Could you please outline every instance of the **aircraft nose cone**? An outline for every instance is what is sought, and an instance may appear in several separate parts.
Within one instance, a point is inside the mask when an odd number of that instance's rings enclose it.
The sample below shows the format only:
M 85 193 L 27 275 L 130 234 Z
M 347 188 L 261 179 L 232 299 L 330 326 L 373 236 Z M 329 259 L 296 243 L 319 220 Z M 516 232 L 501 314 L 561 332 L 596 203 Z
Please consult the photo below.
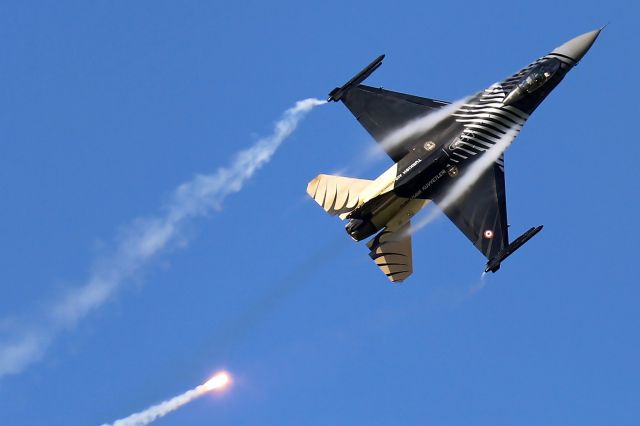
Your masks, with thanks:
M 585 33 L 574 38 L 553 50 L 552 54 L 556 54 L 570 58 L 577 63 L 583 57 L 593 44 L 603 28 Z

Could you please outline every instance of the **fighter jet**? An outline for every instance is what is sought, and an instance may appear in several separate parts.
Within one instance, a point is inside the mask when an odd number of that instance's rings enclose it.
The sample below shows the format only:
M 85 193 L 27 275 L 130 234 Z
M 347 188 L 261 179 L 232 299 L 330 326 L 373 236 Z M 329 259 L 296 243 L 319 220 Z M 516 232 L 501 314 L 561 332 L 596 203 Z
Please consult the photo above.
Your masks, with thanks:
M 541 230 L 542 225 L 530 229 L 509 243 L 505 189 L 504 157 L 502 151 L 457 199 L 443 203 L 451 188 L 484 156 L 504 138 L 514 139 L 532 113 L 588 51 L 600 33 L 600 29 L 575 37 L 546 55 L 536 60 L 504 80 L 467 99 L 458 106 L 447 102 L 367 86 L 360 84 L 382 64 L 385 55 L 380 56 L 345 84 L 330 92 L 328 100 L 343 103 L 395 163 L 375 180 L 320 174 L 307 185 L 307 193 L 327 212 L 347 221 L 346 230 L 353 240 L 358 241 L 374 236 L 367 244 L 370 256 L 391 282 L 401 282 L 413 273 L 410 219 L 430 202 L 440 206 L 445 214 L 487 259 L 485 272 L 496 272 L 504 260 Z M 423 129 L 419 123 L 429 123 L 429 116 L 439 118 Z

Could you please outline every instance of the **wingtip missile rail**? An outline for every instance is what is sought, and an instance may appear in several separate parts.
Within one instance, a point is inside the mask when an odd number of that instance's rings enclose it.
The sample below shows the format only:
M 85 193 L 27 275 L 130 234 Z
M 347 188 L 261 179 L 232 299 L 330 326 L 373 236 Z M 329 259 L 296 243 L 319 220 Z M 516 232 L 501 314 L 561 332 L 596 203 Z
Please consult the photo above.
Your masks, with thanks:
M 341 100 L 342 96 L 348 92 L 352 88 L 360 84 L 382 65 L 382 62 L 385 57 L 385 54 L 382 54 L 374 60 L 361 71 L 341 87 L 337 87 L 330 92 L 327 99 L 328 103 L 332 101 L 337 102 Z
M 501 251 L 493 258 L 487 263 L 485 270 L 486 273 L 491 272 L 495 273 L 501 266 L 501 262 L 503 261 L 521 247 L 543 229 L 543 225 L 531 228 L 517 238 L 510 244 Z

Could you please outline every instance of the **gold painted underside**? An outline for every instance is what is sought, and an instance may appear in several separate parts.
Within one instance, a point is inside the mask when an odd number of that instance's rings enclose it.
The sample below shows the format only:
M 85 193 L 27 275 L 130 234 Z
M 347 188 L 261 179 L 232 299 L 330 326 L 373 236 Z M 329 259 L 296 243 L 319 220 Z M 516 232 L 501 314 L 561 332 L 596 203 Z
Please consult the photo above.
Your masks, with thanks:
M 411 275 L 413 271 L 411 237 L 408 233 L 411 218 L 424 207 L 428 200 L 400 198 L 391 193 L 394 187 L 397 168 L 397 163 L 381 175 L 374 181 L 340 176 L 321 174 L 308 183 L 307 192 L 329 215 L 340 215 L 341 220 L 356 208 L 370 203 L 362 208 L 369 209 L 372 216 L 371 220 L 377 229 L 386 228 L 366 244 L 370 250 L 369 255 L 380 269 L 393 282 L 401 282 Z
M 359 196 L 362 191 L 374 181 L 369 180 L 350 178 L 346 177 L 331 175 L 320 174 L 310 182 L 307 187 L 307 193 L 328 213 L 332 215 L 337 215 L 347 213 L 359 205 Z
M 370 250 L 369 255 L 380 269 L 388 277 L 391 282 L 401 282 L 410 276 L 413 272 L 412 259 L 412 250 L 411 237 L 408 233 L 410 223 L 408 222 L 401 227 L 393 231 L 386 229 L 366 244 Z

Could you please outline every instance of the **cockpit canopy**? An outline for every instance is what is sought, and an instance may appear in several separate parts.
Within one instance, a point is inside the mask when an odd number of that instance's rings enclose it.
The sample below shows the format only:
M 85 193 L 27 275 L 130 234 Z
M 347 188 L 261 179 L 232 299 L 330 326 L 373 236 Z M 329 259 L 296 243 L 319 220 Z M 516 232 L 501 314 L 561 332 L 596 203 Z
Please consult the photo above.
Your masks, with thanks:
M 557 59 L 554 58 L 547 60 L 536 66 L 524 76 L 518 84 L 518 88 L 527 93 L 531 93 L 533 92 L 545 84 L 557 71 L 561 67 L 561 62 Z
M 562 66 L 562 62 L 555 58 L 545 59 L 545 60 L 532 68 L 528 73 L 523 76 L 517 84 L 506 97 L 503 102 L 507 106 L 522 100 L 542 87 L 553 78 L 553 77 Z M 538 100 L 541 101 L 542 97 Z

